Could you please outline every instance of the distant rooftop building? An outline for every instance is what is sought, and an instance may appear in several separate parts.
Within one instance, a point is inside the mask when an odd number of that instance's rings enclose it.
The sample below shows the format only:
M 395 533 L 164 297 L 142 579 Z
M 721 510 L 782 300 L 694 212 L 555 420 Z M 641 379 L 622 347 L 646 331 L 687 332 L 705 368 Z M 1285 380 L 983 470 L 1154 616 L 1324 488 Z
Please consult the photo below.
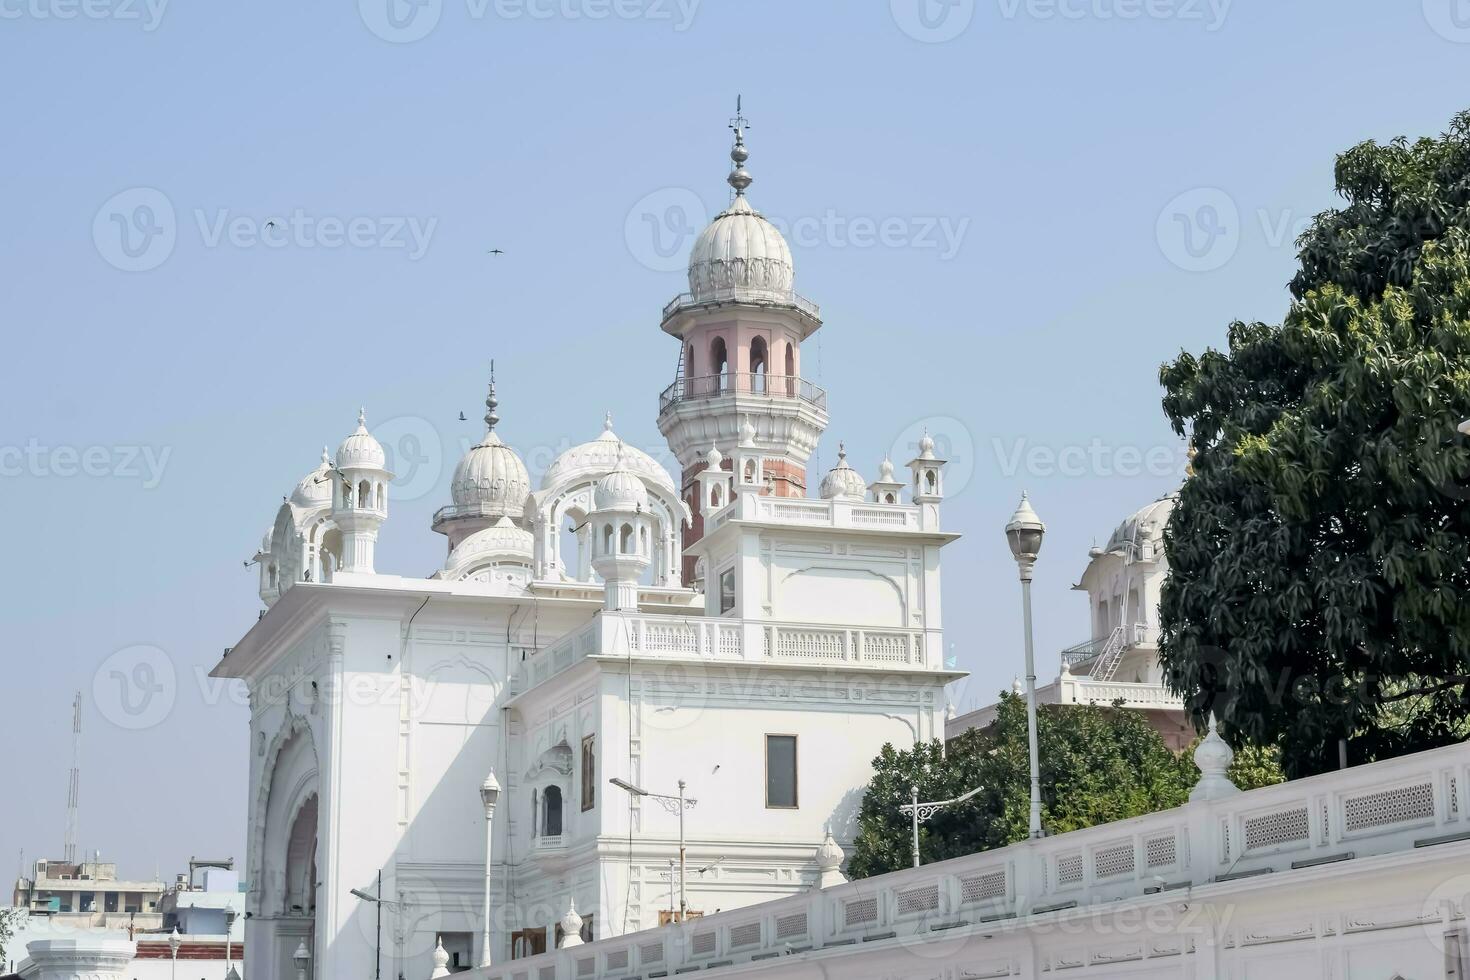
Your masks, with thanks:
M 126 880 L 118 878 L 116 864 L 97 861 L 68 862 L 45 859 L 35 862 L 32 877 L 18 877 L 13 893 L 12 905 L 28 910 L 32 916 L 49 916 L 78 927 L 145 930 L 161 928 L 164 922 L 159 907 L 167 887 L 161 880 Z

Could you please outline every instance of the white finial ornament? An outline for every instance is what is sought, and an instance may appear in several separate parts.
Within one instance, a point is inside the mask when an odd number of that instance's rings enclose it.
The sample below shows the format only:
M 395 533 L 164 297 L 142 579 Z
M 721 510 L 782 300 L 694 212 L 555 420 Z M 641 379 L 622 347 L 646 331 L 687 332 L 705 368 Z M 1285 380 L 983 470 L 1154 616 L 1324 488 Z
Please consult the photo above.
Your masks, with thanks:
M 583 919 L 576 911 L 574 899 L 569 899 L 568 909 L 560 921 L 562 936 L 558 944 L 558 948 L 565 948 L 583 945 L 581 934 Z
M 605 432 L 611 432 L 613 429 L 613 419 L 610 411 L 606 411 L 603 428 Z
M 1202 776 L 1189 795 L 1190 802 L 1221 799 L 1242 792 L 1228 777 L 1228 770 L 1234 758 L 1234 752 L 1226 741 L 1219 735 L 1215 716 L 1211 712 L 1207 734 L 1196 748 L 1193 756 L 1195 764 Z
M 448 966 L 450 958 L 442 943 L 442 937 L 438 937 L 435 949 L 432 954 L 433 970 L 430 975 L 430 980 L 437 980 L 451 975 Z
M 826 829 L 825 838 L 816 850 L 815 858 L 819 874 L 817 888 L 824 889 L 849 881 L 840 869 L 846 855 L 832 835 L 829 825 Z

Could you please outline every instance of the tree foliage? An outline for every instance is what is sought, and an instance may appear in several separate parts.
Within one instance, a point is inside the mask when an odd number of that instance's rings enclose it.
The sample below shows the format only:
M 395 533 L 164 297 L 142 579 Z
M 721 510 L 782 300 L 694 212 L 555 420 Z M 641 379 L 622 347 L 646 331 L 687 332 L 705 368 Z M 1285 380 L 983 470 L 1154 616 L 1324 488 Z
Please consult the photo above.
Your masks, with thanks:
M 1438 139 L 1360 144 L 1338 158 L 1335 183 L 1345 205 L 1320 214 L 1299 241 L 1300 268 L 1290 285 L 1292 302 L 1281 325 L 1233 323 L 1226 350 L 1182 355 L 1161 369 L 1165 410 L 1176 432 L 1189 437 L 1196 458 L 1165 533 L 1171 573 L 1163 589 L 1161 656 L 1170 684 L 1199 718 L 1213 710 L 1226 730 L 1257 744 L 1280 744 L 1289 774 L 1308 774 L 1337 766 L 1339 739 L 1346 739 L 1354 763 L 1449 743 L 1466 737 L 1470 673 L 1470 445 L 1455 427 L 1470 415 L 1470 112 Z
M 1030 772 L 1025 700 L 1009 691 L 1001 696 L 996 723 L 983 731 L 973 729 L 949 742 L 944 755 L 937 739 L 900 752 L 887 744 L 873 763 L 875 772 L 861 806 L 854 853 L 849 860 L 849 874 L 856 879 L 912 866 L 911 821 L 897 807 L 910 801 L 909 786 L 918 785 L 921 801 L 953 799 L 978 786 L 983 790 L 965 803 L 941 810 L 920 827 L 920 853 L 926 863 L 999 847 L 1027 838 L 1029 829 Z M 1189 753 L 1175 754 L 1138 713 L 1116 707 L 1090 706 L 1047 706 L 1037 716 L 1044 829 L 1059 833 L 1179 806 L 1199 777 Z M 1281 780 L 1269 752 L 1248 754 L 1249 766 L 1231 774 L 1243 788 Z

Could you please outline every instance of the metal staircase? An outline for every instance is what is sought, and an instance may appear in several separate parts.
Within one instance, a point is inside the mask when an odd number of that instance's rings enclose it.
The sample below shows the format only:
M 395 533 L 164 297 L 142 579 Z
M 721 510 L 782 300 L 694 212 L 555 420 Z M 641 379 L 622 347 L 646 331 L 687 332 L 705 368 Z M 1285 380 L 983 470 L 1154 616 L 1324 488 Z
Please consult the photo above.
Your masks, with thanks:
M 1103 682 L 1110 681 L 1115 675 L 1127 648 L 1126 636 L 1127 632 L 1124 626 L 1120 625 L 1113 630 L 1098 656 L 1090 675 L 1093 679 Z

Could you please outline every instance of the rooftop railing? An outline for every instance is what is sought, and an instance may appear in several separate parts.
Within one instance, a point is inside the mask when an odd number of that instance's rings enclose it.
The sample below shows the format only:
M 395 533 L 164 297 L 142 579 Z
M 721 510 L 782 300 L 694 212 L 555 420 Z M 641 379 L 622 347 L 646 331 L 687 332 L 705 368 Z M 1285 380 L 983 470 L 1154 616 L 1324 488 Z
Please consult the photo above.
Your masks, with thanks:
M 762 373 L 726 373 L 692 378 L 680 377 L 661 393 L 659 401 L 660 415 L 676 403 L 734 395 L 800 399 L 825 412 L 827 408 L 827 396 L 824 389 L 797 376 L 769 375 Z
M 664 307 L 663 316 L 665 320 L 682 310 L 732 303 L 766 306 L 790 307 L 815 319 L 819 319 L 821 307 L 792 290 L 775 290 L 745 287 L 734 287 L 726 289 L 702 290 L 698 296 L 688 292 L 679 294 Z

